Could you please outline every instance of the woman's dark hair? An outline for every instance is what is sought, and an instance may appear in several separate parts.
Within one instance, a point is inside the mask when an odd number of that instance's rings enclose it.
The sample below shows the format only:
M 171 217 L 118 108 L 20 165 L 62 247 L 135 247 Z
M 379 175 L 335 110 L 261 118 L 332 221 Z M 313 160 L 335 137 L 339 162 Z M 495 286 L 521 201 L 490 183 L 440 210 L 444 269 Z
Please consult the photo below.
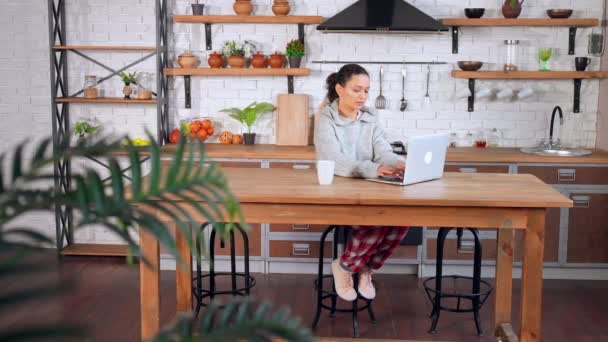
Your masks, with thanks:
M 329 75 L 326 81 L 327 91 L 327 100 L 331 103 L 339 97 L 337 92 L 335 88 L 337 84 L 344 86 L 353 76 L 358 75 L 364 75 L 369 76 L 369 75 L 366 69 L 357 64 L 346 64 L 336 73 Z

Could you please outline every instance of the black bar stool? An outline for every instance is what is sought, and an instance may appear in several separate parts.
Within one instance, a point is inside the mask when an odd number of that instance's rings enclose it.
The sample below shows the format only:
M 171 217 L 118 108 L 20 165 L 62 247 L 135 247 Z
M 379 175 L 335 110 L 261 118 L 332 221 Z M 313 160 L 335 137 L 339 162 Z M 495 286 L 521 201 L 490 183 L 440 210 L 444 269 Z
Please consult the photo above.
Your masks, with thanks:
M 316 311 L 312 326 L 313 331 L 315 332 L 323 309 L 330 311 L 330 317 L 335 317 L 336 312 L 351 313 L 353 322 L 353 337 L 359 338 L 359 328 L 357 315 L 359 311 L 367 310 L 373 324 L 377 323 L 372 308 L 372 301 L 365 298 L 358 294 L 357 298 L 352 303 L 352 307 L 348 308 L 341 308 L 337 307 L 337 300 L 338 296 L 335 290 L 335 286 L 333 280 L 333 275 L 323 275 L 324 257 L 324 246 L 328 235 L 333 229 L 334 236 L 332 245 L 333 253 L 333 260 L 338 259 L 338 245 L 342 240 L 345 244 L 350 235 L 350 229 L 344 227 L 334 226 L 330 226 L 324 232 L 321 237 L 320 244 L 320 253 L 318 261 L 318 275 L 314 282 L 314 286 L 317 296 Z M 331 290 L 323 289 L 323 281 L 327 278 L 331 278 Z M 354 283 L 354 289 L 358 290 L 358 273 L 353 273 Z M 323 302 L 327 300 L 331 300 L 331 305 Z M 366 302 L 362 305 L 359 305 L 359 300 Z
M 230 231 L 228 240 L 230 252 L 230 272 L 215 272 L 215 249 L 216 229 L 209 223 L 204 223 L 201 227 L 202 230 L 209 226 L 211 227 L 209 242 L 209 273 L 203 274 L 202 270 L 202 260 L 196 257 L 196 274 L 193 278 L 194 285 L 193 290 L 194 300 L 196 301 L 195 316 L 199 314 L 201 307 L 210 304 L 205 302 L 205 298 L 209 298 L 209 303 L 216 295 L 249 296 L 251 288 L 256 285 L 255 278 L 250 275 L 249 268 L 249 248 L 248 237 L 246 233 L 240 225 L 236 224 L 235 227 L 242 237 L 244 249 L 244 272 L 237 272 L 236 265 L 236 256 L 235 237 L 234 230 Z M 216 284 L 217 277 L 227 277 L 229 276 L 231 280 L 231 288 L 228 290 L 218 290 Z M 209 278 L 209 287 L 204 289 L 203 284 L 203 278 Z M 224 239 L 220 238 L 220 248 L 226 248 Z M 237 288 L 239 278 L 244 282 L 244 287 Z M 200 240 L 197 239 L 196 247 L 199 255 L 200 253 Z
M 441 228 L 438 233 L 436 259 L 436 276 L 425 280 L 423 284 L 428 297 L 433 304 L 433 308 L 430 316 L 432 319 L 430 333 L 435 334 L 439 318 L 441 311 L 458 312 L 473 312 L 477 333 L 480 337 L 482 334 L 479 311 L 481 307 L 486 301 L 493 289 L 489 283 L 481 279 L 482 246 L 478 236 L 478 229 L 465 228 L 473 234 L 474 240 L 473 252 L 474 256 L 473 277 L 459 276 L 443 276 L 442 272 L 443 260 L 444 246 L 447 235 L 454 228 Z M 457 228 L 457 235 L 458 239 L 457 247 L 459 252 L 464 253 L 468 252 L 463 245 L 462 239 L 463 233 L 463 228 Z M 472 291 L 469 293 L 462 293 L 457 290 L 457 285 L 472 283 Z M 447 279 L 452 279 L 455 288 L 451 291 L 442 289 L 442 282 Z M 470 301 L 470 306 L 461 305 L 463 300 Z

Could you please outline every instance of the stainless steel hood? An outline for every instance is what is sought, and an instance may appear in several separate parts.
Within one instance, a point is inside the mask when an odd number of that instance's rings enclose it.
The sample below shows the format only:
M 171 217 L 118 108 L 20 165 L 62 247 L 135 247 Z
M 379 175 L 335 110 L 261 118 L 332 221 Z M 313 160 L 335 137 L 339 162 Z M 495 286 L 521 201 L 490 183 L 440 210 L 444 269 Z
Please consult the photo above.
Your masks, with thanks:
M 317 26 L 317 30 L 328 32 L 376 33 L 437 33 L 449 30 L 448 28 L 436 20 L 405 1 L 401 0 L 360 0 L 334 16 L 324 21 L 321 25 Z

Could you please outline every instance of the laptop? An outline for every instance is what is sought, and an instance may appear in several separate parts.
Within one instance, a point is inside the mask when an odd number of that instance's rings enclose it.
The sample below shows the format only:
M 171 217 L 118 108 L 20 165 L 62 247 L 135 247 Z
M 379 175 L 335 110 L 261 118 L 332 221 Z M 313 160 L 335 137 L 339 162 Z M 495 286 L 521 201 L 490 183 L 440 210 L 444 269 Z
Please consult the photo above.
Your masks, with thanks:
M 433 180 L 438 179 L 443 176 L 444 167 L 449 139 L 447 134 L 434 134 L 414 137 L 409 140 L 406 161 L 406 169 L 403 177 L 394 176 L 371 178 L 365 180 L 370 181 L 403 186 Z

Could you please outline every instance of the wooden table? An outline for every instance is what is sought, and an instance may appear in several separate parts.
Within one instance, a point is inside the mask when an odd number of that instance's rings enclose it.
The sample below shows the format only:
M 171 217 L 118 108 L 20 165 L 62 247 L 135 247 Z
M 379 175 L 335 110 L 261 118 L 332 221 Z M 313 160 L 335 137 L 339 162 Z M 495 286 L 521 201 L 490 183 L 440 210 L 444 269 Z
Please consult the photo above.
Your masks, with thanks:
M 240 202 L 247 222 L 252 223 L 427 226 L 432 227 L 474 227 L 482 229 L 498 229 L 495 295 L 495 327 L 498 334 L 511 328 L 513 244 L 515 229 L 524 231 L 521 289 L 520 341 L 541 341 L 541 303 L 545 218 L 547 208 L 571 207 L 573 202 L 532 175 L 446 173 L 442 179 L 403 187 L 338 177 L 331 186 L 318 186 L 315 171 L 283 169 L 250 169 L 226 168 L 225 172 L 232 192 Z M 159 247 L 158 241 L 141 229 L 140 238 L 142 253 L 153 263 L 151 268 L 140 262 L 140 287 L 142 339 L 147 339 L 158 333 L 160 327 L 159 268 Z M 187 263 L 187 268 L 178 268 L 176 273 L 177 311 L 192 311 L 192 268 L 189 248 L 182 235 L 178 233 L 177 242 L 180 254 Z M 205 221 L 201 214 L 184 205 L 195 221 Z

